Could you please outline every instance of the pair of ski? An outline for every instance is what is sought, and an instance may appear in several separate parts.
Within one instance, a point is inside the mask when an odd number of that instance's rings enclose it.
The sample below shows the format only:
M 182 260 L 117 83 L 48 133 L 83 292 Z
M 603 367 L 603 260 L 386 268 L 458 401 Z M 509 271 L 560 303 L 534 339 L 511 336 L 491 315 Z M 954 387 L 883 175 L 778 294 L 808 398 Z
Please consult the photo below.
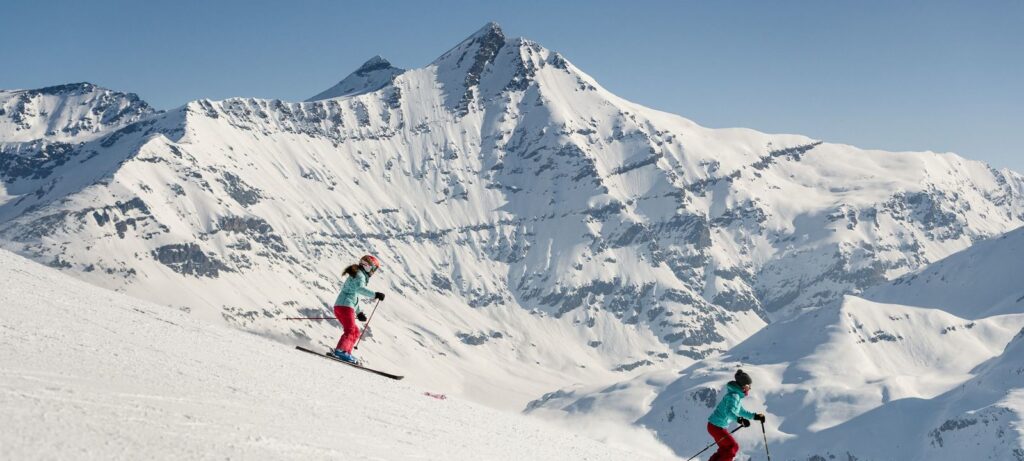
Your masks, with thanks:
M 333 356 L 328 352 L 321 353 L 300 346 L 296 346 L 296 349 L 305 352 L 356 368 L 382 376 L 396 380 L 401 380 L 404 376 L 393 374 L 378 370 L 365 367 L 357 364 L 344 361 Z

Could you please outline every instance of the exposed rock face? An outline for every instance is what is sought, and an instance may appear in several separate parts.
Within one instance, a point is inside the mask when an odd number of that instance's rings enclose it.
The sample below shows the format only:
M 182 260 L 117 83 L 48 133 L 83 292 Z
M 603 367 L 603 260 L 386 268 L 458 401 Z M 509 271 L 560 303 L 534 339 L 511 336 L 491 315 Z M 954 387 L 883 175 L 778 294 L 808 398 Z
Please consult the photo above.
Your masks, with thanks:
M 232 270 L 212 256 L 207 254 L 196 244 L 189 243 L 187 244 L 179 244 L 165 245 L 154 250 L 153 256 L 156 260 L 182 275 L 194 275 L 200 277 L 216 278 L 221 271 Z
M 60 142 L 47 142 L 40 140 L 29 142 L 19 143 L 3 148 L 3 152 L 0 152 L 0 176 L 6 182 L 12 182 L 21 178 L 43 179 L 49 176 L 54 169 L 63 165 L 72 158 L 79 153 L 72 144 Z

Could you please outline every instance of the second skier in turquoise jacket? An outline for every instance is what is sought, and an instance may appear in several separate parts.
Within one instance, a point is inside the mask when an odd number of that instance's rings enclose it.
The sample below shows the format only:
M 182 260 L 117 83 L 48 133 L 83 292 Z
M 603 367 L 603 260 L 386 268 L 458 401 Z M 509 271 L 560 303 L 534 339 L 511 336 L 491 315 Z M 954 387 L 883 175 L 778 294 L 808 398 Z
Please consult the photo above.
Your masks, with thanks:
M 708 419 L 707 430 L 719 446 L 718 450 L 707 461 L 732 461 L 739 450 L 739 445 L 726 428 L 736 421 L 745 427 L 750 425 L 749 419 L 759 420 L 763 423 L 765 419 L 764 414 L 750 412 L 743 407 L 741 401 L 748 394 L 752 384 L 752 378 L 742 370 L 738 370 L 734 376 L 735 380 L 727 383 L 725 394 L 719 402 L 712 414 Z

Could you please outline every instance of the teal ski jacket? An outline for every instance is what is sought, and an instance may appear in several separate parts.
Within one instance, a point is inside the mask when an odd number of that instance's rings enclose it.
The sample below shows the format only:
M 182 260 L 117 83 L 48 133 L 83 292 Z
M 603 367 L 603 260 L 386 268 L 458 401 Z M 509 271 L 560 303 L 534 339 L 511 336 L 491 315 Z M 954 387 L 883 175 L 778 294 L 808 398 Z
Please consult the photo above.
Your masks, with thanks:
M 354 276 L 349 276 L 343 285 L 339 294 L 334 304 L 336 306 L 346 306 L 354 308 L 357 314 L 361 311 L 359 303 L 361 297 L 373 297 L 376 293 L 366 287 L 370 277 L 360 268 Z
M 754 417 L 754 413 L 746 410 L 742 406 L 741 401 L 745 396 L 741 387 L 734 382 L 729 382 L 726 387 L 726 391 L 725 395 L 718 404 L 712 414 L 707 420 L 712 424 L 721 428 L 727 428 L 740 417 L 751 419 Z

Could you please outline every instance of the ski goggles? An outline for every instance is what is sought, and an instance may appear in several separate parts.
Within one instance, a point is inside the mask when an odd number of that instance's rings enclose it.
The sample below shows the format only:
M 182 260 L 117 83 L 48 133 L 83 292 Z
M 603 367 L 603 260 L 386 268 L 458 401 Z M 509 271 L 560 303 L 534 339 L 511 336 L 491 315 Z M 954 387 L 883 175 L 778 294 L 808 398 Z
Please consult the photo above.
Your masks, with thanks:
M 365 262 L 361 262 L 360 264 L 364 271 L 365 271 L 370 274 L 374 274 L 377 270 L 377 267 L 371 264 Z

